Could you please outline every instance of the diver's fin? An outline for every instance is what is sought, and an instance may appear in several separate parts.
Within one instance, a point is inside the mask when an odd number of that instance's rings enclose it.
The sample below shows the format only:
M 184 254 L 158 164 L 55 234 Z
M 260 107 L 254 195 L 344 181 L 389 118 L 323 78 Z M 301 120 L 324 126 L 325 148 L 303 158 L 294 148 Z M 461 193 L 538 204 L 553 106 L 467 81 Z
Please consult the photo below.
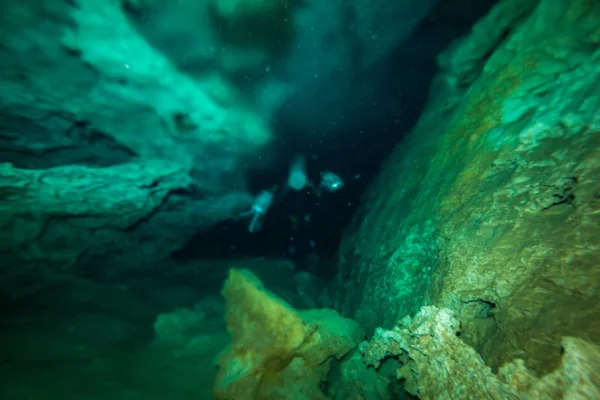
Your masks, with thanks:
M 255 233 L 259 231 L 262 227 L 262 221 L 261 214 L 256 213 L 253 217 L 249 226 L 248 231 L 250 233 Z

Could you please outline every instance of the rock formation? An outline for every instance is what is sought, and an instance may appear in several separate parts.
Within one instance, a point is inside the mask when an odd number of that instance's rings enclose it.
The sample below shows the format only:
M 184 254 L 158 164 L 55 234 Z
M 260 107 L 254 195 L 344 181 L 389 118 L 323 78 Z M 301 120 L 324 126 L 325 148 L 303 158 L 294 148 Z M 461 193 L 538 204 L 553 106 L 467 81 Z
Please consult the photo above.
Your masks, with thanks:
M 560 337 L 567 336 L 580 337 L 600 344 L 600 191 L 597 180 L 600 175 L 600 3 L 582 0 L 500 1 L 466 36 L 439 57 L 440 72 L 431 91 L 429 104 L 416 127 L 388 160 L 371 189 L 342 246 L 337 298 L 338 306 L 372 333 L 377 326 L 391 327 L 402 317 L 416 313 L 423 304 L 432 304 L 453 309 L 463 324 L 462 339 L 473 346 L 493 369 L 516 358 L 522 358 L 536 375 L 554 370 L 560 359 Z
M 239 91 L 217 74 L 195 79 L 183 73 L 163 54 L 155 49 L 131 23 L 119 0 L 104 1 L 13 1 L 0 18 L 0 32 L 3 38 L 0 81 L 0 159 L 3 163 L 0 175 L 0 228 L 3 232 L 0 283 L 3 294 L 12 297 L 27 294 L 38 286 L 76 274 L 105 278 L 163 260 L 173 251 L 183 246 L 197 230 L 229 217 L 249 206 L 252 197 L 244 189 L 241 161 L 268 142 L 271 134 L 261 115 L 238 101 Z
M 403 364 L 397 371 L 397 378 L 405 380 L 407 391 L 420 399 L 495 399 L 499 400 L 518 399 L 600 399 L 600 348 L 579 338 L 569 337 L 562 338 L 563 354 L 559 369 L 539 379 L 527 369 L 523 360 L 518 359 L 502 366 L 497 374 L 493 374 L 474 349 L 465 344 L 457 335 L 460 330 L 460 324 L 449 309 L 440 309 L 430 306 L 423 308 L 414 318 L 406 317 L 394 329 L 387 331 L 379 328 L 370 342 L 363 342 L 360 347 L 365 362 L 378 368 L 385 358 L 399 357 Z
M 322 309 L 296 311 L 281 299 L 265 290 L 259 280 L 248 271 L 232 269 L 223 289 L 223 294 L 226 300 L 226 319 L 228 328 L 232 336 L 232 343 L 221 355 L 218 362 L 219 370 L 215 387 L 216 400 L 253 399 L 327 399 L 320 386 L 321 382 L 325 381 L 333 359 L 340 359 L 357 345 L 363 335 L 356 322 L 340 317 L 334 310 Z
M 96 333 L 106 322 L 104 315 L 70 324 L 110 296 L 111 314 L 133 303 L 144 322 L 127 315 L 112 326 L 118 339 L 134 320 L 155 335 L 152 340 L 137 331 L 120 345 L 150 341 L 148 357 L 195 363 L 224 341 L 214 320 L 219 306 L 189 309 L 184 304 L 221 279 L 226 268 L 239 266 L 229 261 L 192 263 L 164 262 L 199 230 L 236 217 L 252 203 L 244 173 L 271 150 L 273 119 L 278 114 L 299 132 L 324 138 L 368 120 L 372 126 L 388 118 L 400 101 L 377 102 L 386 76 L 397 66 L 387 60 L 440 0 L 323 1 L 249 0 L 7 0 L 0 19 L 0 305 L 10 312 L 0 366 L 26 374 L 72 349 L 78 366 L 91 373 L 69 395 L 86 397 L 87 382 L 97 382 L 93 367 L 117 376 L 110 363 L 95 364 L 98 352 L 88 351 L 83 334 L 75 347 L 67 334 L 52 351 L 38 349 L 47 345 L 37 319 L 51 308 L 60 318 L 61 329 Z M 288 398 L 388 400 L 409 393 L 424 398 L 598 398 L 600 327 L 600 2 L 589 0 L 502 0 L 464 37 L 439 56 L 439 72 L 431 88 L 429 102 L 416 127 L 395 150 L 370 189 L 341 246 L 338 278 L 329 292 L 322 290 L 319 280 L 286 266 L 288 302 L 267 291 L 251 273 L 232 268 L 223 291 L 232 343 L 219 357 L 216 399 L 284 399 Z M 164 306 L 145 309 L 148 300 L 134 291 L 156 292 L 175 283 L 179 285 L 155 298 L 181 292 L 181 298 L 156 301 Z M 168 361 L 148 370 L 131 361 L 126 367 L 142 376 L 170 369 Z M 288 304 L 322 305 L 332 299 L 336 309 L 295 310 Z M 11 397 L 39 388 L 22 377 Z M 275 282 L 279 277 L 266 262 L 260 273 Z M 203 336 L 208 308 L 211 312 L 211 337 Z M 56 312 L 78 298 L 73 314 Z M 27 328 L 13 328 L 22 322 L 20 305 L 27 311 Z M 60 397 L 70 387 L 52 382 Z M 372 339 L 356 348 L 363 335 L 362 326 Z M 146 379 L 133 384 L 143 397 Z M 34 332 L 36 348 L 24 332 Z M 158 313 L 153 332 L 149 322 Z M 123 387 L 114 386 L 108 398 Z

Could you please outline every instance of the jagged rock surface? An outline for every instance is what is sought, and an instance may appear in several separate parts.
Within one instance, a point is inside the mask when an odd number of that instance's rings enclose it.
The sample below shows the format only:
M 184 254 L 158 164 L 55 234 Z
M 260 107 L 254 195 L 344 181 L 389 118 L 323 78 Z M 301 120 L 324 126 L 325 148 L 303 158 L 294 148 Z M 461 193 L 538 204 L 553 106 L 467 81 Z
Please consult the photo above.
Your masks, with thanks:
M 95 168 L 83 166 L 68 166 L 37 170 L 18 169 L 8 164 L 0 165 L 0 267 L 2 271 L 0 282 L 4 294 L 12 297 L 26 294 L 37 287 L 70 272 L 80 275 L 110 277 L 118 274 L 127 266 L 145 266 L 166 258 L 185 243 L 198 226 L 209 225 L 229 216 L 232 211 L 246 205 L 249 195 L 236 193 L 216 199 L 203 198 L 201 193 L 197 193 L 187 170 L 167 161 L 155 161 L 143 163 L 129 163 L 107 168 Z M 175 227 L 180 220 L 195 223 Z M 143 247 L 140 243 L 152 244 Z
M 240 109 L 235 99 L 239 94 L 235 88 L 215 75 L 202 80 L 194 79 L 179 71 L 171 60 L 151 46 L 129 21 L 118 0 L 102 2 L 79 0 L 72 2 L 47 0 L 42 2 L 29 1 L 13 3 L 1 17 L 4 42 L 0 83 L 2 119 L 2 148 L 4 160 L 29 168 L 46 167 L 53 162 L 62 165 L 72 162 L 96 164 L 120 162 L 133 156 L 167 159 L 182 165 L 195 166 L 210 151 L 219 151 L 232 156 L 241 148 L 254 149 L 269 140 L 270 132 L 260 117 L 250 109 Z
M 120 1 L 112 0 L 106 2 L 47 0 L 43 1 L 11 1 L 0 18 L 0 32 L 3 38 L 0 63 L 0 161 L 9 162 L 0 169 L 0 226 L 2 233 L 0 271 L 0 289 L 12 297 L 28 293 L 44 281 L 65 279 L 73 272 L 104 277 L 163 260 L 173 251 L 183 246 L 198 229 L 209 226 L 249 206 L 252 197 L 244 190 L 242 160 L 269 141 L 270 131 L 261 115 L 241 100 L 239 90 L 217 73 L 195 79 L 179 71 L 169 58 L 154 48 L 131 24 Z
M 397 357 L 405 364 L 397 370 L 397 379 L 406 379 L 406 390 L 421 399 L 537 399 L 594 399 L 600 397 L 600 348 L 581 339 L 572 337 L 566 337 L 562 339 L 564 351 L 560 365 L 555 371 L 539 379 L 527 369 L 523 360 L 518 359 L 502 366 L 496 376 L 475 350 L 463 342 L 457 335 L 461 326 L 451 310 L 425 306 L 414 318 L 406 317 L 394 329 L 387 331 L 379 328 L 370 342 L 361 343 L 360 350 L 366 363 L 378 368 L 384 359 L 390 357 Z
M 600 3 L 581 0 L 506 1 L 499 3 L 469 34 L 440 57 L 441 71 L 432 90 L 429 105 L 414 130 L 388 160 L 342 244 L 337 303 L 345 315 L 354 318 L 372 332 L 376 326 L 391 326 L 404 315 L 414 314 L 422 304 L 436 304 L 456 310 L 463 324 L 462 339 L 480 351 L 486 363 L 494 369 L 515 358 L 523 358 L 535 373 L 550 372 L 558 363 L 561 336 L 579 336 L 600 344 L 600 208 L 598 181 L 600 164 Z
M 343 318 L 333 310 L 327 309 L 295 310 L 281 299 L 264 289 L 260 281 L 248 271 L 231 269 L 223 290 L 226 301 L 226 322 L 232 337 L 232 343 L 221 355 L 218 362 L 219 368 L 215 389 L 215 399 L 308 399 L 315 400 L 328 398 L 321 390 L 320 383 L 324 381 L 331 367 L 331 360 L 341 358 L 356 346 L 363 336 L 362 331 L 354 321 Z

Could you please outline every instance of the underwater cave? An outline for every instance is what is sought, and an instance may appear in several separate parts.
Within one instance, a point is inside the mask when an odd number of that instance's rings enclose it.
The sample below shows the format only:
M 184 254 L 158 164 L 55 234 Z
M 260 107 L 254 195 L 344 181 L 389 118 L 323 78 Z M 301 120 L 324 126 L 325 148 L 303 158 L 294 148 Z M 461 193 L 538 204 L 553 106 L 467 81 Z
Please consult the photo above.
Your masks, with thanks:
M 0 23 L 0 399 L 123 399 L 275 400 L 512 399 L 600 399 L 600 2 L 583 0 L 179 0 L 7 0 Z

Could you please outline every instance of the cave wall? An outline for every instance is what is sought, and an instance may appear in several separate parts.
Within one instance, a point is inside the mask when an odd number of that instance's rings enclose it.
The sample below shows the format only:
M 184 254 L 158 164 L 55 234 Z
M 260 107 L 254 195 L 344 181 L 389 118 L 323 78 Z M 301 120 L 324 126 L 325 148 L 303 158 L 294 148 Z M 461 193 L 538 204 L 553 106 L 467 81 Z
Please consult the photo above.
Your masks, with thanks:
M 462 339 L 477 349 L 492 369 L 519 356 L 537 373 L 549 371 L 558 364 L 561 336 L 569 335 L 600 343 L 600 113 L 600 3 L 582 0 L 504 0 L 474 27 L 472 33 L 450 47 L 439 58 L 440 71 L 430 93 L 429 103 L 415 128 L 385 163 L 341 245 L 336 301 L 343 314 L 356 319 L 371 332 L 378 326 L 390 327 L 405 315 L 416 313 L 421 305 L 432 304 L 450 308 L 458 314 L 463 325 Z
M 68 279 L 75 275 L 104 279 L 155 266 L 186 245 L 197 231 L 236 217 L 251 206 L 252 198 L 245 176 L 251 165 L 262 164 L 275 150 L 272 120 L 284 101 L 299 97 L 316 110 L 326 109 L 322 93 L 329 93 L 326 99 L 347 109 L 346 95 L 337 88 L 362 85 L 354 77 L 385 61 L 396 45 L 402 43 L 438 0 L 420 2 L 381 0 L 376 3 L 360 0 L 347 3 L 310 1 L 299 3 L 277 0 L 184 0 L 175 2 L 162 0 L 10 0 L 0 18 L 0 196 L 0 296 L 17 297 L 33 292 L 45 281 Z M 287 107 L 283 112 L 293 113 L 313 128 L 323 124 L 300 108 Z M 382 14 L 404 19 L 403 24 L 377 24 Z M 338 72 L 350 63 L 349 75 Z M 381 81 L 381 74 L 372 73 L 372 80 Z
M 52 282 L 71 279 L 74 275 L 106 278 L 164 260 L 188 241 L 198 229 L 212 225 L 250 207 L 252 196 L 245 189 L 241 165 L 245 157 L 258 151 L 271 139 L 271 131 L 260 114 L 239 100 L 239 90 L 215 73 L 196 80 L 179 70 L 170 59 L 150 44 L 133 26 L 120 0 L 97 1 L 27 0 L 12 1 L 0 17 L 0 72 L 0 297 L 17 298 L 31 293 Z

